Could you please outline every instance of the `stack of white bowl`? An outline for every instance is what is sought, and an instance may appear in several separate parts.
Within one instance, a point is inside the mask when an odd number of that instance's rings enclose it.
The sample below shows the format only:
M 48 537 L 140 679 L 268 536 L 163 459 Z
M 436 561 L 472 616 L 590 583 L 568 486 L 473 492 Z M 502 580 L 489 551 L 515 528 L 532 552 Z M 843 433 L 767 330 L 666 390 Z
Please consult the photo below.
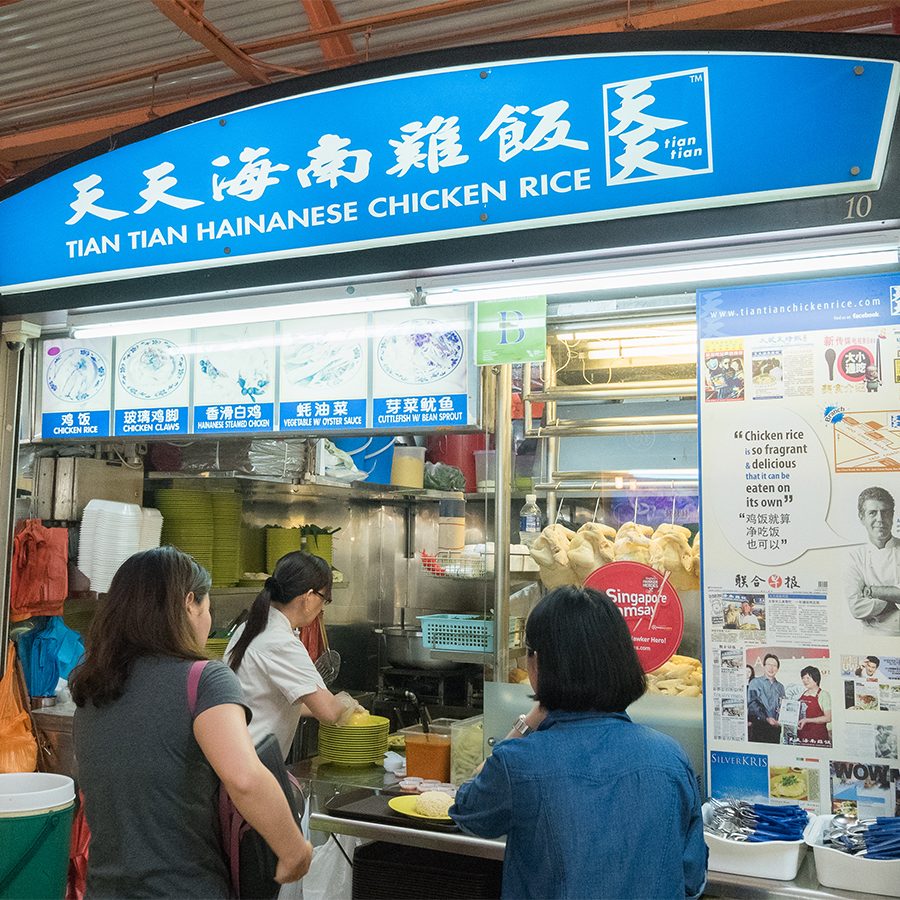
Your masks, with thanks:
M 100 593 L 107 592 L 113 576 L 123 561 L 139 550 L 143 518 L 141 509 L 138 505 L 105 500 L 93 499 L 85 507 L 80 528 L 78 567 L 91 583 L 91 590 Z
M 163 523 L 163 517 L 159 510 L 152 508 L 141 508 L 142 518 L 138 550 L 142 551 L 152 549 L 160 546 L 161 540 L 161 534 Z

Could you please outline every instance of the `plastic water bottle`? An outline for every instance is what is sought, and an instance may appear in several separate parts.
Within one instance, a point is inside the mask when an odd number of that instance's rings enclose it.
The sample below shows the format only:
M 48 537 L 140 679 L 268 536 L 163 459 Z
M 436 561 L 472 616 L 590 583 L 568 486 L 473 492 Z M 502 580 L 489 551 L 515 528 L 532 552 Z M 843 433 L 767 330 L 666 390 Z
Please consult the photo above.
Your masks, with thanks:
M 525 503 L 519 513 L 519 532 L 520 542 L 529 547 L 541 534 L 541 512 L 536 501 L 536 494 L 527 494 Z

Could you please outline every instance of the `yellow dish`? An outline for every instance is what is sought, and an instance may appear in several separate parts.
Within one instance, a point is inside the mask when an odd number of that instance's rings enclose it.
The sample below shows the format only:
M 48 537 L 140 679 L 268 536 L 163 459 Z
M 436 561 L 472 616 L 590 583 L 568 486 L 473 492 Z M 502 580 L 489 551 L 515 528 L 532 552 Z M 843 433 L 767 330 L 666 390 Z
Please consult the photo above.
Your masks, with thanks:
M 771 767 L 770 772 L 770 797 L 800 800 L 808 799 L 809 790 L 808 785 L 808 775 L 805 769 L 789 767 Z
M 391 798 L 388 802 L 389 807 L 395 811 L 407 816 L 434 821 L 452 821 L 451 816 L 430 816 L 419 813 L 415 809 L 418 795 L 405 795 Z

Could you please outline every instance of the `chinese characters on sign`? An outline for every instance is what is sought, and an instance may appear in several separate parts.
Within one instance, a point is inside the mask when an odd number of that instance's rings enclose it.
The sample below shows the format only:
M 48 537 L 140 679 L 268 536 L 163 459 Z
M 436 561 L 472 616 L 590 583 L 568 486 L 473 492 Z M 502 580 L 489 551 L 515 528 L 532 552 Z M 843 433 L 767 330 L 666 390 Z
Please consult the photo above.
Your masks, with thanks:
M 565 100 L 558 100 L 530 113 L 537 121 L 527 121 L 520 117 L 530 112 L 528 106 L 504 106 L 477 140 L 486 141 L 497 131 L 499 139 L 497 157 L 502 163 L 525 151 L 546 151 L 562 146 L 587 151 L 588 141 L 567 138 L 571 124 L 562 117 L 570 105 Z M 444 168 L 462 165 L 470 160 L 463 152 L 457 115 L 446 118 L 434 115 L 426 126 L 419 121 L 400 125 L 400 139 L 388 139 L 396 161 L 384 174 L 401 178 L 414 168 L 424 169 L 433 174 Z M 247 147 L 237 155 L 242 166 L 229 178 L 227 174 L 231 162 L 227 154 L 218 155 L 208 163 L 226 174 L 212 173 L 209 199 L 220 203 L 228 195 L 251 203 L 260 200 L 268 188 L 282 181 L 274 173 L 290 171 L 292 167 L 282 162 L 272 163 L 269 147 Z M 370 149 L 349 149 L 352 140 L 335 134 L 323 134 L 314 148 L 308 150 L 309 164 L 295 169 L 296 178 L 302 189 L 323 183 L 335 190 L 342 179 L 357 184 L 368 179 L 373 153 Z M 176 166 L 168 160 L 143 171 L 148 185 L 138 193 L 144 202 L 132 212 L 143 215 L 159 202 L 181 210 L 203 205 L 207 200 L 178 197 L 167 193 L 179 183 L 172 173 Z M 74 212 L 65 224 L 75 225 L 88 215 L 109 221 L 127 216 L 128 211 L 110 209 L 98 204 L 105 194 L 101 175 L 93 173 L 71 184 L 76 197 L 69 205 Z M 69 245 L 70 255 L 78 251 L 77 241 Z
M 889 102 L 895 62 L 866 59 L 865 76 L 856 78 L 841 59 L 808 55 L 685 53 L 656 55 L 636 53 L 500 61 L 487 67 L 461 67 L 407 74 L 271 100 L 128 143 L 51 176 L 0 202 L 0 232 L 9 243 L 0 265 L 0 286 L 57 285 L 119 271 L 150 274 L 190 265 L 214 265 L 415 241 L 727 205 L 737 195 L 751 202 L 863 191 L 878 186 L 896 105 Z M 43 222 L 39 235 L 22 228 L 21 222 L 36 216 Z M 810 156 L 806 148 L 825 142 L 834 152 Z M 850 178 L 842 161 L 852 158 L 860 173 Z M 790 134 L 790 140 L 772 142 L 771 134 Z M 765 127 L 747 129 L 747 120 L 765 122 Z M 790 102 L 802 89 L 802 103 Z M 837 93 L 847 101 L 835 108 Z

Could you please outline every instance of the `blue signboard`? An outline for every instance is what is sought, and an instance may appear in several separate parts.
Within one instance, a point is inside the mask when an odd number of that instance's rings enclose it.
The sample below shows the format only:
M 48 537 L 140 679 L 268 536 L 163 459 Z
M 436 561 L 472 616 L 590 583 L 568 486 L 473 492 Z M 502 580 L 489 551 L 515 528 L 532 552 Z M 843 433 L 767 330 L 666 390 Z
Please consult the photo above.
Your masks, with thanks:
M 376 398 L 373 403 L 373 427 L 400 430 L 407 428 L 463 426 L 468 422 L 467 394 L 449 394 L 437 396 L 433 395 L 417 397 L 413 396 Z
M 217 404 L 197 406 L 194 409 L 194 422 L 193 431 L 197 434 L 234 434 L 245 435 L 254 433 L 275 431 L 274 421 L 274 403 L 235 404 Z
M 697 303 L 700 338 L 709 338 L 854 328 L 875 328 L 881 326 L 900 326 L 900 272 L 882 275 L 827 279 L 776 284 L 765 284 L 697 291 Z
M 363 399 L 344 400 L 304 401 L 293 403 L 280 403 L 280 431 L 323 431 L 361 429 L 367 428 L 367 400 Z
M 42 414 L 42 434 L 45 439 L 54 438 L 64 439 L 109 437 L 110 414 L 108 410 L 83 410 L 76 412 L 46 412 Z
M 391 77 L 274 100 L 156 135 L 82 162 L 0 202 L 0 287 L 13 290 L 348 249 L 584 221 L 876 189 L 881 181 L 898 96 L 898 62 L 782 54 L 689 53 L 589 55 L 500 62 Z M 38 220 L 40 229 L 22 227 Z
M 188 407 L 153 407 L 147 408 L 115 409 L 114 435 L 119 436 L 145 437 L 156 436 L 169 436 L 189 433 Z

